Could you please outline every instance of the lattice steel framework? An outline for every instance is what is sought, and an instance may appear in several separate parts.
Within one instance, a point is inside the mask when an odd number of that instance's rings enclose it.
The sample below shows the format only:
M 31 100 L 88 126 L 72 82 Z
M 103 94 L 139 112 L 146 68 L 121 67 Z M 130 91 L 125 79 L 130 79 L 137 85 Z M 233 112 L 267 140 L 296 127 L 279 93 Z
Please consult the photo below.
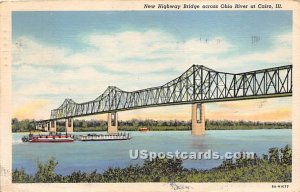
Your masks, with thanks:
M 51 115 L 50 119 L 45 121 L 84 116 L 111 112 L 115 111 L 130 110 L 140 108 L 168 105 L 184 104 L 202 102 L 200 103 L 237 100 L 290 96 L 292 96 L 292 65 L 278 67 L 259 70 L 236 74 L 232 73 L 219 72 L 208 68 L 202 65 L 193 65 L 179 77 L 161 86 L 144 89 L 131 92 L 124 91 L 114 86 L 109 86 L 103 94 L 91 101 L 83 103 L 77 103 L 70 99 L 66 99 L 60 107 L 51 111 Z

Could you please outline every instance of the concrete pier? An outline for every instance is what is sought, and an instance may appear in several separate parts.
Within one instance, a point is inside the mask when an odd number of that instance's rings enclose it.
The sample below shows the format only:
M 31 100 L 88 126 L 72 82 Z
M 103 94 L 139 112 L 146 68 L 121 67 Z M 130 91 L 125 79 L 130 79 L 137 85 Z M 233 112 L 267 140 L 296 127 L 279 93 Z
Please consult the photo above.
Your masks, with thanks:
M 50 126 L 50 132 L 55 133 L 57 132 L 57 129 L 56 120 L 53 120 L 49 122 Z
M 67 133 L 72 133 L 74 131 L 73 128 L 73 118 L 68 118 L 67 120 L 66 118 L 65 124 L 66 122 L 65 127 Z
M 110 134 L 116 134 L 118 131 L 118 123 L 117 112 L 111 112 L 113 113 L 108 113 L 108 117 L 107 122 L 108 127 L 107 132 Z
M 201 103 L 194 103 L 196 104 L 192 104 L 192 135 L 204 135 L 205 133 L 205 105 Z
M 37 124 L 36 127 L 37 130 L 42 130 L 42 124 Z
M 42 125 L 44 131 L 49 131 L 49 123 L 48 122 Z

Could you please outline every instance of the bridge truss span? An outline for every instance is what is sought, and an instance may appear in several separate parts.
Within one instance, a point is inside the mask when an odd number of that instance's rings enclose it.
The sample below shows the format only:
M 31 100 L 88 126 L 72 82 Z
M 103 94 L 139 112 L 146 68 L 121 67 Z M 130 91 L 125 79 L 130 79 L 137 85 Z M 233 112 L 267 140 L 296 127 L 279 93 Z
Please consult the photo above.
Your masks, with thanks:
M 77 103 L 70 99 L 66 99 L 60 107 L 51 111 L 51 115 L 50 120 L 63 119 L 118 111 L 158 106 L 195 103 L 201 103 L 236 100 L 264 98 L 288 96 L 292 96 L 292 65 L 289 65 L 240 73 L 233 73 L 219 72 L 208 68 L 202 65 L 193 65 L 179 77 L 161 86 L 155 87 L 129 92 L 125 91 L 113 86 L 108 87 L 103 94 L 91 101 L 83 103 Z

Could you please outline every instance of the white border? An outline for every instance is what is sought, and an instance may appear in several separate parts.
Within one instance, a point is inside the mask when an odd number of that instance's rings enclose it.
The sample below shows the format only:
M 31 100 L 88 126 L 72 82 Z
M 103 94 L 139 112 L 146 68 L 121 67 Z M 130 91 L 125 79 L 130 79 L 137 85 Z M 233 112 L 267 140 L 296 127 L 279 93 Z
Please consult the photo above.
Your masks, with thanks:
M 11 121 L 11 32 L 11 11 L 47 11 L 51 10 L 62 11 L 80 11 L 87 10 L 91 11 L 102 10 L 143 10 L 144 3 L 168 3 L 172 4 L 176 3 L 215 4 L 228 3 L 232 4 L 237 3 L 241 3 L 241 1 L 142 1 L 73 1 L 69 1 L 38 1 L 6 2 L 0 3 L 0 125 L 1 141 L 0 139 L 1 161 L 1 185 L 0 191 L 70 191 L 74 192 L 91 190 L 92 191 L 150 191 L 175 191 L 171 187 L 169 183 L 119 183 L 113 184 L 103 183 L 81 184 L 64 184 L 60 183 L 52 184 L 12 184 L 11 179 L 12 157 L 11 159 L 12 145 Z M 300 71 L 299 61 L 300 53 L 300 27 L 299 23 L 300 13 L 300 3 L 293 1 L 243 1 L 242 4 L 256 4 L 263 3 L 272 4 L 281 3 L 284 10 L 293 10 L 293 105 L 293 128 L 292 132 L 293 136 L 293 174 L 292 183 L 282 183 L 290 185 L 288 189 L 278 189 L 271 188 L 272 184 L 280 184 L 278 183 L 181 183 L 182 186 L 189 186 L 189 189 L 181 190 L 176 191 L 261 191 L 300 191 L 300 187 L 299 183 L 300 179 L 300 155 L 299 151 L 300 147 L 300 130 L 299 119 L 300 99 L 299 95 Z M 250 10 L 248 9 L 208 9 L 211 10 Z M 268 9 L 250 9 L 253 10 L 270 10 Z M 164 10 L 168 12 L 173 10 Z

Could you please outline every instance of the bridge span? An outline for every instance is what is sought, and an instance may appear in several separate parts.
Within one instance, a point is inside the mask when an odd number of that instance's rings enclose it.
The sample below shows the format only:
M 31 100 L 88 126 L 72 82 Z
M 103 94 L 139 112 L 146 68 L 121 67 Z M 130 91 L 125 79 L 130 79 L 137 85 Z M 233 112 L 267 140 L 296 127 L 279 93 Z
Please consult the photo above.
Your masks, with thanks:
M 122 90 L 114 86 L 110 86 L 98 97 L 94 100 L 82 103 L 77 103 L 71 99 L 65 99 L 61 106 L 56 109 L 51 110 L 51 114 L 49 119 L 38 121 L 36 123 L 36 128 L 56 132 L 56 121 L 62 119 L 66 119 L 66 132 L 73 132 L 73 118 L 91 115 L 108 113 L 108 133 L 116 133 L 118 130 L 118 112 L 128 110 L 151 107 L 175 105 L 188 104 L 192 104 L 192 135 L 201 135 L 205 133 L 205 108 L 204 103 L 213 102 L 241 100 L 292 96 L 292 65 L 288 65 L 251 71 L 240 73 L 232 73 L 216 71 L 201 65 L 193 65 L 178 77 L 161 86 L 153 87 L 130 92 Z

